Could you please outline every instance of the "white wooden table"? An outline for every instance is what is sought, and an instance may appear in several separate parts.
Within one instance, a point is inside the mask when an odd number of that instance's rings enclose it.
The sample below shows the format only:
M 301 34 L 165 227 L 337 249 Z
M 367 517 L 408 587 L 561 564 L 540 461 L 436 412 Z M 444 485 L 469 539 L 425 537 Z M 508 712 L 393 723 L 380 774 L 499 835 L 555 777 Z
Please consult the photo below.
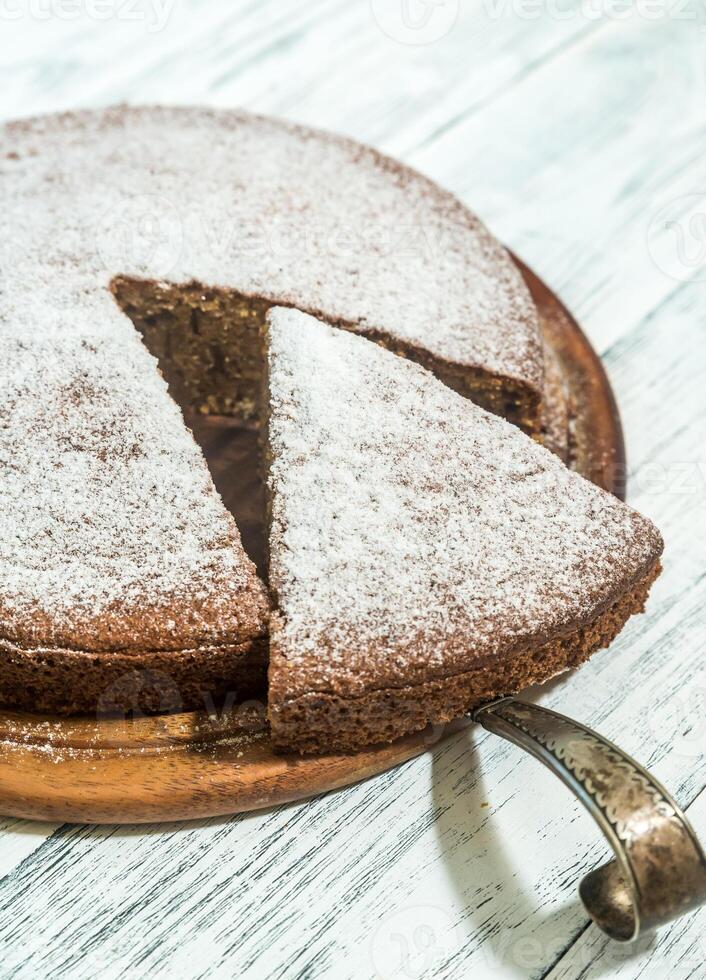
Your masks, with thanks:
M 0 117 L 126 100 L 242 106 L 345 132 L 421 168 L 465 199 L 568 302 L 606 361 L 622 411 L 629 457 L 629 500 L 659 523 L 667 542 L 665 569 L 644 616 L 631 623 L 610 650 L 537 696 L 615 739 L 667 783 L 706 838 L 706 690 L 702 668 L 706 635 L 706 27 L 703 3 L 660 0 L 463 0 L 410 0 L 0 0 Z M 43 826 L 0 819 L 0 977 L 279 977 L 668 978 L 706 977 L 706 913 L 698 913 L 629 949 L 608 943 L 590 923 L 577 898 L 576 881 L 607 854 L 590 820 L 554 778 L 510 745 L 471 729 L 424 757 L 348 791 L 262 813 L 176 826 L 90 828 Z

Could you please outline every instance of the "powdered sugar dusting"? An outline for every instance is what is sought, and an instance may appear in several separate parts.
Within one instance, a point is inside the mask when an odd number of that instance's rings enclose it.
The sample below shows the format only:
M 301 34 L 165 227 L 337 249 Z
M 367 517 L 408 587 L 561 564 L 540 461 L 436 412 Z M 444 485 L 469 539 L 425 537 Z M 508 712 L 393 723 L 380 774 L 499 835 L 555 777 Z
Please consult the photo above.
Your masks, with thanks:
M 556 632 L 578 620 L 585 621 L 644 572 L 658 556 L 662 541 L 651 523 L 563 466 L 554 456 L 513 427 L 448 390 L 423 369 L 353 335 L 333 329 L 297 311 L 270 311 L 269 345 L 272 524 L 270 573 L 281 615 L 274 642 L 274 664 L 290 697 L 314 689 L 356 694 L 367 684 L 413 683 L 415 671 L 463 669 L 522 640 Z
M 192 620 L 205 604 L 209 612 L 195 628 L 200 641 L 238 621 L 233 604 L 252 592 L 252 609 L 265 604 L 252 567 L 241 548 L 237 529 L 215 490 L 203 458 L 149 355 L 106 291 L 91 297 L 91 312 L 100 326 L 96 336 L 37 330 L 28 337 L 11 335 L 4 337 L 0 381 L 3 398 L 0 406 L 2 489 L 0 497 L 0 580 L 2 584 L 3 635 L 26 634 L 29 618 L 47 616 L 51 624 L 40 633 L 44 641 L 105 622 L 118 603 L 122 613 L 148 614 L 153 607 L 189 605 Z M 168 607 L 160 619 L 164 643 L 184 625 L 170 620 Z
M 5 127 L 0 142 L 3 187 L 2 243 L 9 272 L 0 317 L 46 331 L 47 308 L 61 308 L 73 319 L 71 330 L 96 329 L 85 296 L 117 273 L 227 286 L 325 316 L 331 322 L 349 322 L 464 366 L 473 365 L 541 387 L 542 373 L 536 313 L 524 283 L 506 253 L 466 208 L 426 179 L 355 143 L 272 120 L 242 114 L 193 109 L 152 108 L 111 110 L 46 117 Z

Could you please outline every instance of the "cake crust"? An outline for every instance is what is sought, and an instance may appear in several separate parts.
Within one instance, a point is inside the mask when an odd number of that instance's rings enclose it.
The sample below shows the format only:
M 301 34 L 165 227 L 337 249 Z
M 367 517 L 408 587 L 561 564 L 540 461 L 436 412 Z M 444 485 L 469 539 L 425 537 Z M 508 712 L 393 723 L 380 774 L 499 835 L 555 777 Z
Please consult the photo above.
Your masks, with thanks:
M 269 705 L 276 746 L 283 752 L 318 753 L 332 750 L 353 751 L 362 745 L 392 741 L 410 732 L 421 730 L 430 724 L 443 724 L 463 715 L 484 703 L 519 692 L 533 684 L 542 683 L 583 663 L 595 652 L 609 645 L 632 615 L 642 613 L 651 585 L 662 569 L 658 560 L 644 577 L 593 621 L 533 648 L 529 646 L 508 652 L 502 657 L 474 669 L 451 676 L 430 677 L 426 682 L 371 690 L 359 697 L 346 697 L 335 693 L 319 691 L 280 701 L 274 692 Z
M 72 648 L 24 648 L 0 640 L 0 704 L 60 715 L 91 713 L 102 715 L 173 712 L 191 709 L 218 710 L 219 704 L 236 702 L 262 696 L 266 685 L 267 641 L 261 637 L 244 643 L 171 650 L 89 651 Z

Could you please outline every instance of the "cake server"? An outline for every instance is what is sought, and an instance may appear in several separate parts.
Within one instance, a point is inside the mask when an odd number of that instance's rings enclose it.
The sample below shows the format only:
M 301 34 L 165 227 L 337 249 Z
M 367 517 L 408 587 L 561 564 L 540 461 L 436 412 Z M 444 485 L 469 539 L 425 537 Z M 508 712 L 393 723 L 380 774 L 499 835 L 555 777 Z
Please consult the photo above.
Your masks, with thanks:
M 508 697 L 484 704 L 468 713 L 470 718 L 491 732 L 519 746 L 548 767 L 571 790 L 596 821 L 614 852 L 614 859 L 586 875 L 579 884 L 579 894 L 588 913 L 597 926 L 613 940 L 631 942 L 644 932 L 665 924 L 706 903 L 706 857 L 691 824 L 672 796 L 653 776 L 617 746 L 589 728 L 561 714 L 535 704 Z

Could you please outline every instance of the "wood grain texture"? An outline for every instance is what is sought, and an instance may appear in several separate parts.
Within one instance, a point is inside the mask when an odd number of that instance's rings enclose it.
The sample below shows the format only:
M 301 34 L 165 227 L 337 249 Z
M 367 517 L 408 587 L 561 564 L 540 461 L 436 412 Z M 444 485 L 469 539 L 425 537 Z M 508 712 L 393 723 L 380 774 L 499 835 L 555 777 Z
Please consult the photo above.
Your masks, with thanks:
M 560 293 L 604 356 L 623 416 L 630 465 L 628 499 L 655 519 L 666 535 L 665 569 L 645 615 L 581 671 L 538 694 L 543 702 L 593 725 L 657 772 L 705 835 L 706 713 L 703 672 L 706 541 L 706 313 L 703 257 L 695 250 L 680 269 L 676 251 L 666 269 L 652 255 L 677 244 L 659 209 L 672 200 L 706 192 L 705 71 L 702 6 L 656 18 L 589 16 L 573 1 L 523 17 L 523 4 L 464 3 L 455 26 L 435 44 L 400 45 L 376 27 L 369 4 L 311 0 L 176 1 L 163 31 L 150 31 L 145 20 L 3 20 L 0 54 L 0 116 L 127 99 L 238 105 L 340 130 L 402 156 L 457 192 Z M 165 828 L 61 828 L 30 854 L 24 847 L 26 826 L 3 829 L 0 892 L 0 976 L 23 978 L 42 976 L 321 977 L 424 976 L 494 978 L 703 977 L 703 916 L 661 931 L 651 945 L 619 956 L 592 932 L 574 891 L 579 876 L 607 856 L 589 821 L 550 775 L 509 747 L 471 728 L 429 754 L 365 783 L 323 798 L 251 816 Z

